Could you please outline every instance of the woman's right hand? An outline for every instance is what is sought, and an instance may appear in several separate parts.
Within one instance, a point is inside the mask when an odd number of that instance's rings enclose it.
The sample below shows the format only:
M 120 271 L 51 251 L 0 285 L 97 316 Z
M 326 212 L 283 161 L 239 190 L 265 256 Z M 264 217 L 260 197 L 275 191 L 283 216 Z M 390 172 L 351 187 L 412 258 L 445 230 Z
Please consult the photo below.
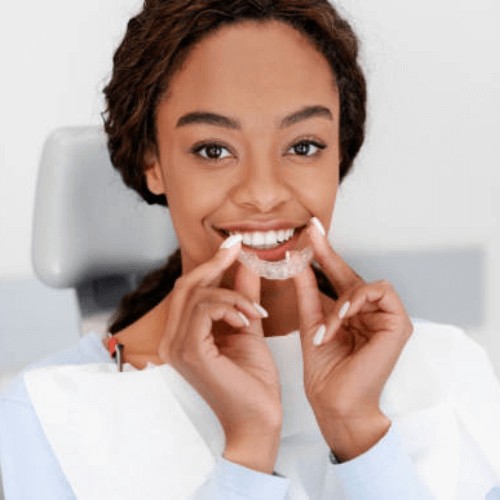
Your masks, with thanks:
M 162 360 L 171 364 L 205 399 L 217 416 L 225 432 L 226 442 L 224 456 L 228 460 L 262 472 L 273 472 L 279 442 L 282 419 L 278 371 L 264 338 L 261 320 L 264 315 L 253 305 L 260 302 L 260 278 L 252 273 L 244 265 L 239 265 L 235 275 L 234 290 L 224 289 L 219 286 L 223 274 L 235 261 L 242 244 L 238 242 L 231 247 L 219 249 L 213 258 L 180 277 L 170 295 L 165 330 L 159 349 L 159 355 Z

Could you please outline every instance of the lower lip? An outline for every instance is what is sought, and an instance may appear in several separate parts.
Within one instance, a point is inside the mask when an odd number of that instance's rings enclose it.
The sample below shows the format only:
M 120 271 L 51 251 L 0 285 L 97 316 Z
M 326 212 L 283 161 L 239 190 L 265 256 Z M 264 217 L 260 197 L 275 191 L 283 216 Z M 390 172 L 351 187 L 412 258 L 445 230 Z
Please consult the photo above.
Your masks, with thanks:
M 274 248 L 268 249 L 257 249 L 246 245 L 242 245 L 242 250 L 254 253 L 258 257 L 263 260 L 270 261 L 278 261 L 284 259 L 287 251 L 293 250 L 296 246 L 302 230 L 302 228 L 296 230 L 291 238 L 285 242 Z

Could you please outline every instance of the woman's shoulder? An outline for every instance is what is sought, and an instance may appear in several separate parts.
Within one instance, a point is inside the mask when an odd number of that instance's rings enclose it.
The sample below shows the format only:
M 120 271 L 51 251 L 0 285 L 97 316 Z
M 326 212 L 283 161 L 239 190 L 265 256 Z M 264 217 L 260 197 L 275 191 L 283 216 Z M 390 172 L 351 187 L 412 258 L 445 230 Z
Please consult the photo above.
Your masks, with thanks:
M 40 368 L 61 365 L 74 365 L 90 363 L 97 363 L 110 362 L 109 356 L 102 343 L 102 335 L 94 332 L 91 332 L 81 337 L 77 343 L 70 347 L 47 356 L 27 366 L 17 374 L 6 388 L 0 395 L 0 402 L 5 403 L 13 403 L 17 405 L 29 404 L 29 399 L 24 380 L 24 375 L 28 372 Z
M 472 398 L 482 406 L 486 401 L 485 393 L 493 394 L 500 404 L 499 384 L 492 363 L 483 347 L 459 326 L 412 318 L 414 328 L 413 333 L 403 350 L 384 389 L 383 402 L 387 411 L 397 414 L 435 406 L 446 402 L 455 404 Z
M 413 319 L 414 332 L 402 355 L 402 364 L 409 366 L 420 373 L 420 378 L 433 380 L 437 384 L 449 395 L 457 396 L 461 398 L 465 396 L 477 398 L 485 392 L 494 393 L 500 404 L 500 384 L 491 359 L 486 350 L 473 335 L 459 326 L 417 319 Z M 421 373 L 427 369 L 429 373 Z
M 459 360 L 467 360 L 469 363 L 475 360 L 484 360 L 488 358 L 486 351 L 474 337 L 463 328 L 453 324 L 435 322 L 418 318 L 412 318 L 414 330 L 410 343 L 425 351 L 427 357 L 438 363 L 455 363 Z
M 472 335 L 458 326 L 417 320 L 414 324 L 414 333 L 408 344 L 407 361 L 407 373 L 413 375 L 414 385 L 426 396 L 416 395 L 414 399 L 419 400 L 419 409 L 429 409 L 428 414 L 437 409 L 442 409 L 441 413 L 434 411 L 446 424 L 443 429 L 443 435 L 457 425 L 461 432 L 468 434 L 466 440 L 474 442 L 477 449 L 481 451 L 489 461 L 496 473 L 500 475 L 500 459 L 498 453 L 500 446 L 500 436 L 498 432 L 498 423 L 500 419 L 500 383 L 493 364 L 485 348 Z M 444 419 L 446 412 L 454 416 L 456 422 Z M 434 401 L 435 407 L 430 406 Z

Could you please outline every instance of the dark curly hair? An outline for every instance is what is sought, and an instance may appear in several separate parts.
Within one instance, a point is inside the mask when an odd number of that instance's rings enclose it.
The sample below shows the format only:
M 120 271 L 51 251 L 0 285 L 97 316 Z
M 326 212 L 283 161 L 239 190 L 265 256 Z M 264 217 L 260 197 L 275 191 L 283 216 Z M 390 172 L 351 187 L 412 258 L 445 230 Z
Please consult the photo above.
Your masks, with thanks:
M 142 10 L 129 21 L 124 38 L 114 55 L 112 78 L 104 90 L 107 108 L 103 115 L 111 162 L 120 173 L 126 185 L 138 192 L 147 203 L 167 205 L 165 195 L 157 195 L 149 191 L 144 173 L 146 154 L 157 151 L 156 126 L 156 112 L 159 102 L 166 93 L 173 75 L 179 70 L 193 47 L 205 37 L 224 26 L 250 20 L 258 22 L 277 20 L 288 24 L 311 40 L 330 65 L 339 91 L 340 103 L 340 146 L 341 158 L 339 176 L 340 182 L 347 175 L 363 142 L 366 116 L 366 82 L 358 61 L 358 40 L 348 22 L 342 18 L 328 0 L 145 0 Z M 137 290 L 125 296 L 113 317 L 108 331 L 115 333 L 130 324 L 160 302 L 172 288 L 175 281 L 182 272 L 179 249 L 169 259 L 166 265 L 147 276 Z M 320 271 L 316 270 L 319 286 L 332 297 L 336 295 Z

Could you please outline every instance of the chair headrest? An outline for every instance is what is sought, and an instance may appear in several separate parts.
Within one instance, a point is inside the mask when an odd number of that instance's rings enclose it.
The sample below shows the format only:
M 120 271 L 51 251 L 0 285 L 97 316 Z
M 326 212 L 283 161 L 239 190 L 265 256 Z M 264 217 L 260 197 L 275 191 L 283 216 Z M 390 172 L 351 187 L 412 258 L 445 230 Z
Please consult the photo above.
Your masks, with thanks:
M 178 245 L 168 211 L 165 207 L 147 205 L 136 193 L 125 186 L 118 173 L 112 166 L 109 159 L 104 132 L 98 127 L 69 127 L 56 130 L 47 138 L 43 151 L 37 181 L 33 233 L 32 259 L 36 274 L 45 283 L 55 288 L 74 287 L 91 280 L 113 275 L 143 274 L 163 263 L 167 257 Z

